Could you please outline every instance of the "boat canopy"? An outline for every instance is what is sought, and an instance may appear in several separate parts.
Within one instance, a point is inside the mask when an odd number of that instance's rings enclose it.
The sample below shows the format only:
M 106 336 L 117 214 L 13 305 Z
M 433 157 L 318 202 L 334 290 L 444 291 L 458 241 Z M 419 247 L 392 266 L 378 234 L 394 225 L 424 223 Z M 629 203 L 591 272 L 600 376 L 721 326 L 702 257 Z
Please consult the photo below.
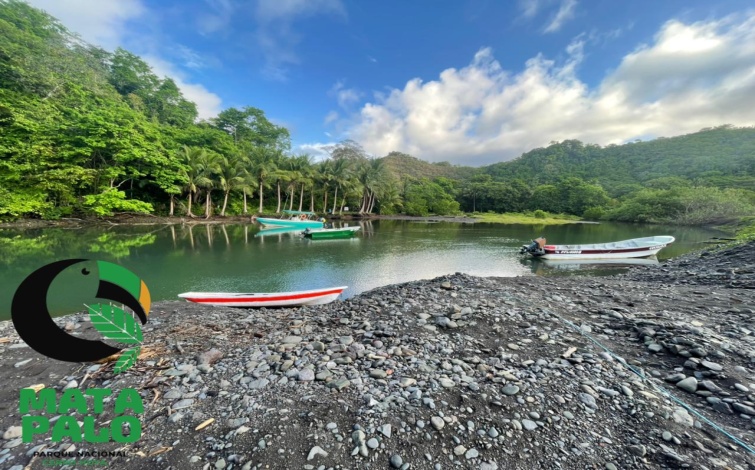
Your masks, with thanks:
M 300 214 L 311 215 L 316 216 L 317 214 L 313 212 L 305 211 L 286 210 L 282 210 L 283 213 L 292 214 L 297 215 L 295 214 Z

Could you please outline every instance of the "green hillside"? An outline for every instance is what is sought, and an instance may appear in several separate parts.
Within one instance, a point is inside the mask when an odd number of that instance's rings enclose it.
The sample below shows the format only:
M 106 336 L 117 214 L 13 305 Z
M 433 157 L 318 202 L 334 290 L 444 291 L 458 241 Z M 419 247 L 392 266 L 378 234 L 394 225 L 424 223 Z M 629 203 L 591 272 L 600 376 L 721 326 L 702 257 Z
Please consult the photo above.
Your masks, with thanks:
M 430 163 L 412 156 L 398 152 L 392 152 L 381 159 L 390 173 L 399 180 L 404 176 L 410 176 L 419 179 L 425 178 L 432 179 L 440 177 L 457 180 L 466 180 L 479 173 L 481 169 L 465 166 L 452 165 L 446 162 L 434 163 Z
M 484 172 L 491 175 L 496 180 L 508 181 L 519 179 L 535 184 L 545 184 L 552 183 L 563 177 L 574 176 L 587 180 L 595 180 L 608 190 L 619 190 L 624 185 L 643 185 L 658 178 L 679 177 L 697 183 L 711 186 L 750 189 L 755 188 L 755 127 L 745 128 L 735 128 L 731 126 L 722 126 L 681 136 L 603 147 L 570 140 L 530 151 L 513 161 L 494 164 L 483 168 Z

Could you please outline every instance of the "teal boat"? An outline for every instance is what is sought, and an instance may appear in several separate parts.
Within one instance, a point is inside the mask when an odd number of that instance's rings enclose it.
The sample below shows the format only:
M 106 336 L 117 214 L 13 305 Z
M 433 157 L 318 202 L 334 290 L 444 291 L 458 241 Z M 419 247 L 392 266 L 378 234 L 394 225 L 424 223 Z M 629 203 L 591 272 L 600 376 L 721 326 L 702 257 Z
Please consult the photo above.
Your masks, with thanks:
M 270 228 L 262 227 L 259 232 L 255 234 L 255 237 L 262 237 L 275 235 L 288 234 L 291 236 L 297 237 L 301 235 L 301 228 L 293 227 L 276 227 Z
M 321 229 L 307 229 L 302 232 L 303 236 L 314 240 L 321 239 L 337 239 L 352 238 L 360 228 L 358 225 L 354 227 L 350 227 Z
M 282 210 L 284 215 L 281 219 L 271 218 L 256 218 L 256 221 L 266 228 L 271 228 L 275 227 L 282 228 L 286 227 L 290 228 L 307 229 L 305 228 L 316 229 L 321 229 L 324 225 L 324 219 L 320 219 L 315 212 L 302 211 Z

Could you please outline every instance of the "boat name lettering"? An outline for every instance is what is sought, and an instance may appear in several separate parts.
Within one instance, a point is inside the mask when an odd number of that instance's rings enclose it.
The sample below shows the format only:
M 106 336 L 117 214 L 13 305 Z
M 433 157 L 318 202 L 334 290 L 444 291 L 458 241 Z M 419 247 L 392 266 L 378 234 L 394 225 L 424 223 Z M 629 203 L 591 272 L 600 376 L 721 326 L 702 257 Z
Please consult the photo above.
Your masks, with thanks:
M 557 250 L 556 253 L 559 254 L 581 254 L 581 250 Z

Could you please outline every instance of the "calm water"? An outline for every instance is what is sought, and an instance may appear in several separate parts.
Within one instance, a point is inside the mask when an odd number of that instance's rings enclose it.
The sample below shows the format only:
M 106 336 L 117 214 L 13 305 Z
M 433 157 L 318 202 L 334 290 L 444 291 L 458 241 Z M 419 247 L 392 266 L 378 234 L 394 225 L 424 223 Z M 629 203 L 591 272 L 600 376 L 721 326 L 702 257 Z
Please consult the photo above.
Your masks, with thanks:
M 673 235 L 677 242 L 659 252 L 659 261 L 702 247 L 701 243 L 724 233 L 703 229 L 685 227 L 614 224 L 573 224 L 548 227 L 523 225 L 439 223 L 381 220 L 361 223 L 362 228 L 353 240 L 310 240 L 301 238 L 297 232 L 264 234 L 256 225 L 154 226 L 122 226 L 69 229 L 53 228 L 29 230 L 0 229 L 0 319 L 9 319 L 12 295 L 23 278 L 42 265 L 65 258 L 99 259 L 119 263 L 139 275 L 149 287 L 153 300 L 177 299 L 176 295 L 186 291 L 276 292 L 346 285 L 343 299 L 380 286 L 461 272 L 481 276 L 612 274 L 627 269 L 611 265 L 548 264 L 525 258 L 518 254 L 520 246 L 544 234 L 550 243 L 567 244 L 605 242 L 655 235 Z M 58 315 L 83 310 L 82 303 L 92 301 L 94 289 L 90 276 L 83 280 L 78 268 L 61 274 L 51 288 L 49 296 L 55 298 L 53 314 Z

